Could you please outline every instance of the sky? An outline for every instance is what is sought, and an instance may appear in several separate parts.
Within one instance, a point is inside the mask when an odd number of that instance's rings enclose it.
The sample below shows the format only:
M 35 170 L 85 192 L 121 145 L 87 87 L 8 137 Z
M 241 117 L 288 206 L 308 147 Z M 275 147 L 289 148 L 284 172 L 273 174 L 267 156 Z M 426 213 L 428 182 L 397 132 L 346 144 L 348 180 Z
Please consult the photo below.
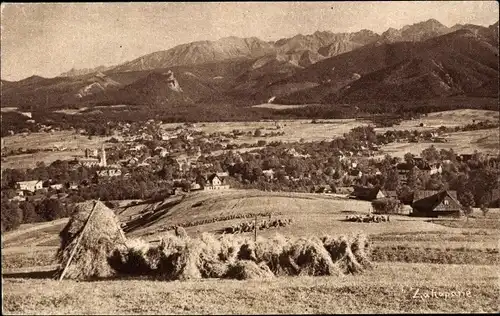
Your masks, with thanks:
M 249 37 L 255 36 L 264 40 L 275 40 L 300 34 L 311 34 L 316 31 L 351 32 L 368 29 L 380 34 L 390 27 L 397 28 L 433 18 L 450 27 L 458 23 L 469 23 L 488 26 L 498 21 L 499 5 L 497 1 L 463 1 L 361 2 L 348 1 L 344 2 L 266 2 L 128 3 L 1 3 L 1 78 L 5 80 L 18 80 L 34 75 L 53 77 L 72 68 L 84 68 L 115 65 L 132 60 L 146 54 L 171 48 L 180 44 L 202 40 L 216 40 L 226 36 Z

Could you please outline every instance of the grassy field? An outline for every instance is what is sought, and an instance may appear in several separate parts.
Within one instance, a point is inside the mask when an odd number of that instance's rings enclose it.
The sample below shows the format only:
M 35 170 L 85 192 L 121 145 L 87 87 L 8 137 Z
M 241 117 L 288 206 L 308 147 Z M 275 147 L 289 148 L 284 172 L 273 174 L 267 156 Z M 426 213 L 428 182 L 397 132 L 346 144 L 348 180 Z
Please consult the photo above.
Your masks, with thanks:
M 438 149 L 453 149 L 456 153 L 471 154 L 476 150 L 483 153 L 498 154 L 499 152 L 499 146 L 498 142 L 499 136 L 499 130 L 494 128 L 491 129 L 451 133 L 443 136 L 447 139 L 446 143 L 421 142 L 417 143 L 401 142 L 392 143 L 385 145 L 380 148 L 384 154 L 379 156 L 387 154 L 402 158 L 404 154 L 409 152 L 415 155 L 420 155 L 421 151 L 433 145 Z
M 474 120 L 477 123 L 481 121 L 486 121 L 497 122 L 499 119 L 499 112 L 495 111 L 471 109 L 461 109 L 459 110 L 443 111 L 430 113 L 418 119 L 410 120 L 406 120 L 397 125 L 392 126 L 394 127 L 382 128 L 378 128 L 375 130 L 382 132 L 389 130 L 419 130 L 423 131 L 438 128 L 442 126 L 449 127 L 464 126 L 468 124 L 472 124 Z M 423 123 L 423 127 L 419 125 Z
M 285 277 L 262 281 L 209 280 L 180 282 L 166 282 L 147 280 L 112 280 L 93 282 L 58 281 L 45 279 L 24 279 L 3 277 L 3 304 L 5 313 L 40 314 L 132 314 L 233 314 L 322 313 L 379 313 L 412 312 L 497 312 L 499 292 L 497 280 L 498 272 L 494 266 L 468 265 L 447 265 L 392 263 L 378 263 L 373 269 L 361 275 L 340 277 Z M 440 297 L 425 297 L 433 292 L 469 291 L 469 296 L 448 298 Z
M 274 121 L 246 122 L 201 123 L 197 124 L 197 129 L 209 133 L 222 132 L 229 133 L 236 129 L 245 132 L 251 131 L 252 133 L 257 129 L 262 129 L 263 134 L 274 132 L 284 132 L 284 136 L 262 137 L 242 136 L 232 142 L 237 143 L 255 143 L 259 140 L 266 140 L 267 142 L 278 141 L 289 142 L 294 141 L 298 141 L 302 139 L 309 142 L 315 141 L 330 140 L 333 138 L 341 136 L 357 126 L 368 125 L 370 122 L 361 121 L 354 119 L 341 119 L 333 120 L 321 120 L 325 123 L 312 124 L 310 120 L 280 120 L 278 121 L 282 128 L 278 130 Z M 180 124 L 164 124 L 163 127 L 168 128 L 174 128 Z
M 263 134 L 274 132 L 285 132 L 282 136 L 263 137 L 243 136 L 231 142 L 238 144 L 246 143 L 253 144 L 261 140 L 268 142 L 277 141 L 289 142 L 303 140 L 307 142 L 329 140 L 341 136 L 356 127 L 370 124 L 371 122 L 353 119 L 330 119 L 314 124 L 309 120 L 279 120 L 281 128 L 277 129 L 274 121 L 248 122 L 198 123 L 197 129 L 208 133 L 221 132 L 229 133 L 236 129 L 245 132 L 262 129 Z M 10 168 L 28 168 L 36 166 L 36 161 L 43 161 L 48 164 L 58 159 L 73 159 L 77 156 L 82 156 L 85 148 L 99 148 L 109 137 L 95 137 L 91 139 L 71 131 L 59 131 L 51 133 L 34 133 L 24 136 L 20 134 L 4 138 L 5 146 L 9 149 L 27 148 L 32 149 L 51 149 L 57 147 L 61 148 L 66 147 L 65 151 L 43 152 L 32 154 L 26 154 L 6 157 L 1 165 L 1 169 Z M 450 111 L 431 113 L 421 119 L 404 121 L 399 125 L 389 128 L 376 128 L 377 133 L 397 129 L 422 130 L 432 129 L 442 126 L 461 126 L 472 123 L 472 120 L 481 121 L 489 120 L 493 121 L 498 120 L 498 112 L 492 111 L 466 109 Z M 452 148 L 457 152 L 464 153 L 471 153 L 476 150 L 492 153 L 498 153 L 498 129 L 453 133 L 446 136 L 448 143 L 432 143 L 439 149 L 443 148 L 447 149 Z M 389 154 L 402 157 L 407 152 L 418 154 L 424 149 L 431 145 L 431 143 L 393 143 L 382 147 L 383 154 Z M 180 124 L 164 124 L 163 128 L 174 128 Z M 257 148 L 247 148 L 240 151 L 252 150 Z M 426 125 L 420 128 L 420 122 Z
M 126 313 L 158 313 L 201 314 L 229 313 L 341 313 L 408 312 L 498 312 L 498 242 L 500 233 L 492 223 L 499 220 L 500 210 L 492 209 L 484 219 L 478 210 L 468 222 L 463 219 L 437 220 L 392 215 L 389 223 L 355 223 L 343 221 L 346 214 L 367 214 L 371 205 L 367 202 L 344 199 L 327 195 L 233 190 L 222 192 L 197 192 L 184 197 L 116 209 L 121 221 L 149 210 L 156 210 L 154 217 L 145 217 L 146 221 L 127 234 L 128 238 L 139 237 L 148 240 L 160 239 L 166 226 L 236 214 L 251 214 L 259 212 L 272 212 L 274 218 L 293 218 L 293 225 L 258 232 L 259 236 L 271 236 L 278 233 L 287 236 L 298 236 L 352 234 L 363 232 L 369 235 L 375 267 L 361 274 L 339 277 L 285 277 L 262 281 L 240 281 L 205 279 L 201 281 L 171 282 L 126 278 L 105 280 L 94 282 L 55 281 L 51 279 L 57 263 L 54 256 L 58 245 L 57 233 L 65 223 L 65 219 L 47 223 L 23 225 L 19 230 L 2 235 L 2 274 L 4 294 L 4 313 L 83 313 L 87 314 Z M 211 232 L 250 219 L 233 219 L 185 228 L 191 237 L 203 232 Z M 471 290 L 471 297 L 437 298 L 419 297 L 421 293 L 461 291 Z M 414 298 L 417 288 L 420 294 Z
M 452 149 L 458 153 L 472 153 L 476 150 L 484 153 L 499 154 L 499 130 L 496 128 L 491 129 L 451 133 L 443 135 L 447 142 L 445 143 L 426 143 L 422 142 L 418 143 L 401 142 L 391 143 L 381 147 L 382 153 L 380 157 L 386 154 L 393 156 L 402 157 L 409 152 L 415 155 L 419 155 L 422 151 L 432 145 L 439 149 Z M 382 133 L 389 130 L 419 130 L 424 131 L 438 128 L 441 126 L 451 127 L 462 126 L 476 122 L 485 121 L 498 122 L 499 118 L 499 111 L 494 111 L 467 109 L 462 110 L 444 111 L 431 113 L 419 119 L 403 121 L 400 125 L 396 125 L 388 128 L 375 128 L 376 131 Z M 420 124 L 425 124 L 421 128 Z
M 31 168 L 36 166 L 36 162 L 42 161 L 48 164 L 56 160 L 70 160 L 76 157 L 83 157 L 85 148 L 100 148 L 109 137 L 99 137 L 95 136 L 90 139 L 86 136 L 77 133 L 73 131 L 56 131 L 51 133 L 40 132 L 27 135 L 18 134 L 11 136 L 4 137 L 4 145 L 9 150 L 14 150 L 22 148 L 27 149 L 52 149 L 54 148 L 67 149 L 60 151 L 39 152 L 34 154 L 24 154 L 5 157 L 1 165 L 1 169 L 10 168 Z

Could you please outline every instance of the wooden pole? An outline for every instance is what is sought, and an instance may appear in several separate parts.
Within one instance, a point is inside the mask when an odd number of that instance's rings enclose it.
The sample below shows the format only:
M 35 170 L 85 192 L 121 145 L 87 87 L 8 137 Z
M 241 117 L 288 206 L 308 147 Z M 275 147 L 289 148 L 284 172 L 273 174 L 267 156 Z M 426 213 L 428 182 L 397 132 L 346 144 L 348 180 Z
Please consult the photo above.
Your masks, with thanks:
M 257 236 L 257 216 L 255 216 L 254 229 L 254 242 L 256 242 Z
M 83 235 L 84 235 L 85 230 L 87 227 L 91 217 L 93 214 L 98 203 L 99 199 L 94 203 L 94 205 L 90 213 L 82 230 L 79 236 L 76 244 L 71 253 L 67 263 L 60 276 L 59 280 L 60 282 L 63 278 L 75 254 Z

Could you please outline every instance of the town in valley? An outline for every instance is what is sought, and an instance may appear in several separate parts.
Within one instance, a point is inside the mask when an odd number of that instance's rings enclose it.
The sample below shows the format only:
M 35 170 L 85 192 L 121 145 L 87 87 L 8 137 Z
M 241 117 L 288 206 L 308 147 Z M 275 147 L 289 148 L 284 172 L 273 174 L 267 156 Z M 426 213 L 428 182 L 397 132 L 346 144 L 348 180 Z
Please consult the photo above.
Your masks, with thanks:
M 352 2 L 206 3 L 169 3 L 57 4 L 2 4 L 1 159 L 1 204 L 3 312 L 37 314 L 167 314 L 396 313 L 475 312 L 498 313 L 498 279 L 500 224 L 500 124 L 498 96 L 498 3 L 489 1 L 428 2 L 416 3 Z M 74 61 L 45 62 L 61 53 L 46 44 L 47 56 L 25 52 L 18 43 L 24 39 L 29 44 L 64 42 Z M 122 60 L 106 61 L 117 37 L 146 43 L 123 43 Z M 353 12 L 375 12 L 385 29 L 369 18 L 348 25 L 347 18 Z M 432 13 L 441 10 L 473 10 L 476 20 Z M 69 31 L 89 28 L 87 41 L 75 44 Z M 414 10 L 430 13 L 427 20 L 415 14 L 396 15 L 392 25 L 388 15 Z M 229 27 L 228 12 L 253 28 Z M 297 33 L 271 32 L 263 17 L 277 20 L 272 29 L 288 28 Z M 288 12 L 298 25 L 282 21 L 281 12 Z M 167 20 L 187 28 L 169 29 L 161 22 Z M 85 46 L 97 45 L 103 56 L 85 56 L 96 53 Z M 312 27 L 311 16 L 321 13 L 322 18 Z M 101 47 L 100 35 L 110 42 L 108 48 Z M 136 38 L 132 25 L 139 29 L 144 39 Z M 162 25 L 163 31 L 151 27 L 149 20 Z M 44 24 L 38 34 L 33 28 L 36 22 Z M 79 57 L 87 67 L 74 67 Z M 205 31 L 185 21 L 211 28 Z M 16 56 L 25 56 L 26 64 L 20 63 Z M 329 14 L 336 18 L 322 25 Z M 130 26 L 118 21 L 130 19 Z M 249 18 L 261 21 L 258 27 Z

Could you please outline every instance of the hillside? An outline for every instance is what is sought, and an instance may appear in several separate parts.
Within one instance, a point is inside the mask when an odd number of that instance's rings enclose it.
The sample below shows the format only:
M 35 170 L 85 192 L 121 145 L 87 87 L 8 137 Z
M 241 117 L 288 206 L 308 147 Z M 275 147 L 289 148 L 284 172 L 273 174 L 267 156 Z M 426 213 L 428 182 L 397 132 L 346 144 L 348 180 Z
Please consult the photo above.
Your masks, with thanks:
M 429 20 L 405 26 L 400 29 L 396 29 L 392 28 L 389 29 L 381 35 L 381 40 L 384 42 L 391 43 L 405 41 L 421 41 L 426 40 L 430 38 L 442 35 L 451 32 L 460 28 L 461 27 L 457 25 L 455 29 L 449 28 L 442 24 L 438 21 L 434 19 L 429 19 Z
M 246 38 L 228 37 L 215 41 L 202 41 L 179 45 L 168 50 L 152 53 L 118 66 L 113 69 L 114 72 L 131 71 L 145 70 L 170 67 L 178 65 L 185 65 L 200 64 L 225 60 L 235 58 L 254 58 L 265 55 L 274 51 L 273 45 L 256 38 Z
M 277 99 L 276 103 L 310 103 L 321 102 L 328 103 L 337 102 L 350 103 L 368 100 L 387 100 L 391 101 L 434 98 L 460 94 L 480 96 L 490 96 L 498 94 L 498 87 L 493 84 L 498 75 L 498 48 L 489 43 L 488 38 L 468 29 L 463 29 L 458 31 L 417 43 L 403 42 L 388 44 L 365 46 L 355 51 L 322 61 L 297 73 L 293 76 L 275 84 L 279 85 L 290 82 L 316 82 L 322 85 Z
M 498 22 L 488 27 L 466 24 L 448 28 L 434 19 L 397 29 L 391 29 L 380 35 L 367 30 L 351 33 L 316 32 L 309 35 L 298 35 L 273 42 L 267 42 L 254 38 L 229 37 L 214 41 L 206 41 L 183 44 L 168 50 L 154 53 L 105 71 L 81 75 L 76 74 L 97 70 L 71 70 L 67 77 L 45 78 L 34 76 L 15 82 L 2 81 L 2 107 L 18 107 L 26 109 L 91 106 L 96 104 L 107 105 L 119 104 L 152 105 L 175 103 L 210 104 L 254 105 L 271 101 L 278 104 L 344 103 L 377 102 L 395 102 L 448 97 L 456 95 L 489 98 L 498 96 Z M 173 72 L 182 92 L 164 89 L 168 84 L 157 74 Z

